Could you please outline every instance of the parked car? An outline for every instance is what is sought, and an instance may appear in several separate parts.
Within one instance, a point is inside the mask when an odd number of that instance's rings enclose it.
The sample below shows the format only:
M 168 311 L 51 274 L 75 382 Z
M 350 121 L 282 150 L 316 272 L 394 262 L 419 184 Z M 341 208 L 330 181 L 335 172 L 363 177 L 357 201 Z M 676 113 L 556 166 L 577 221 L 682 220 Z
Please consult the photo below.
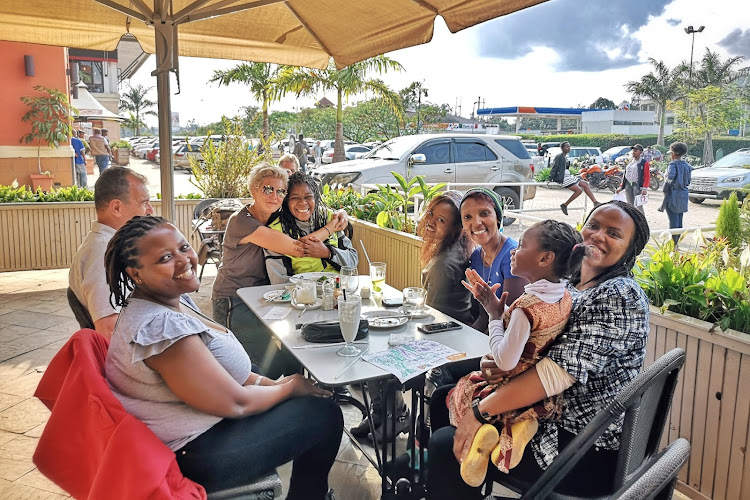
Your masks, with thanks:
M 345 145 L 345 155 L 348 160 L 353 160 L 358 158 L 369 152 L 373 148 L 360 144 Z M 323 151 L 321 160 L 323 164 L 328 164 L 332 163 L 334 153 L 334 149 L 332 148 Z
M 173 167 L 176 169 L 184 169 L 192 172 L 191 164 L 189 158 L 192 157 L 196 159 L 199 163 L 203 161 L 203 158 L 200 150 L 202 143 L 195 142 L 193 143 L 180 145 L 175 151 L 173 155 Z
M 567 157 L 571 162 L 579 158 L 582 158 L 587 156 L 592 159 L 598 164 L 604 164 L 602 154 L 599 148 L 595 147 L 571 146 L 570 152 L 569 152 Z M 560 147 L 553 147 L 548 149 L 546 166 L 549 166 L 553 162 L 555 157 L 562 151 Z
M 732 192 L 736 192 L 738 199 L 742 200 L 747 195 L 746 188 L 750 188 L 750 148 L 743 148 L 723 157 L 708 167 L 699 167 L 692 171 L 692 181 L 689 187 L 689 200 L 694 203 L 700 204 L 706 199 L 724 199 L 729 197 Z
M 617 146 L 610 148 L 603 153 L 603 161 L 606 163 L 614 162 L 618 158 L 629 153 L 631 149 L 631 146 Z
M 390 140 L 373 150 L 361 159 L 342 162 L 322 166 L 313 173 L 323 184 L 351 185 L 358 192 L 367 184 L 367 190 L 372 190 L 375 184 L 395 184 L 391 171 L 395 171 L 405 176 L 422 175 L 427 183 L 449 182 L 454 183 L 478 183 L 524 182 L 532 179 L 534 167 L 530 155 L 517 137 L 458 133 L 444 133 L 401 136 Z M 499 186 L 494 188 L 509 207 L 520 207 L 520 186 Z M 524 199 L 534 198 L 536 187 L 525 187 Z M 506 217 L 504 224 L 511 224 L 514 219 Z

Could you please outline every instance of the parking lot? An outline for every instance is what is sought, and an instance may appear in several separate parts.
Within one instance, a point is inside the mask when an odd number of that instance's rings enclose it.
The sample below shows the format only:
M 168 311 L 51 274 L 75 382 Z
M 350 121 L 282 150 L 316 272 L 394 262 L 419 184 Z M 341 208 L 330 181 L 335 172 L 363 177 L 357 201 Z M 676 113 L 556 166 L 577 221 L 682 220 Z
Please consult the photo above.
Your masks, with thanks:
M 524 209 L 544 210 L 530 214 L 543 218 L 552 218 L 566 221 L 574 225 L 583 220 L 584 200 L 588 201 L 586 207 L 589 211 L 592 207 L 591 202 L 583 194 L 571 204 L 568 216 L 563 215 L 558 206 L 570 196 L 570 191 L 557 187 L 543 187 L 539 186 L 535 199 L 525 202 Z M 685 227 L 693 227 L 711 225 L 715 223 L 720 204 L 719 200 L 707 200 L 701 205 L 690 203 L 688 212 L 684 218 Z M 161 191 L 159 165 L 153 162 L 131 157 L 130 167 L 147 177 L 150 193 L 154 196 Z M 662 191 L 649 191 L 649 202 L 646 206 L 645 211 L 647 218 L 652 229 L 668 229 L 668 222 L 666 214 L 657 211 L 663 199 Z M 195 193 L 200 192 L 190 181 L 191 177 L 190 173 L 184 170 L 176 170 L 174 178 L 174 189 L 175 195 Z M 608 201 L 612 199 L 612 193 L 607 190 L 598 191 L 593 190 L 599 201 Z M 513 235 L 521 230 L 521 226 L 517 223 L 506 229 L 509 235 Z M 93 186 L 98 174 L 89 177 L 89 185 Z M 525 225 L 531 223 L 527 221 Z

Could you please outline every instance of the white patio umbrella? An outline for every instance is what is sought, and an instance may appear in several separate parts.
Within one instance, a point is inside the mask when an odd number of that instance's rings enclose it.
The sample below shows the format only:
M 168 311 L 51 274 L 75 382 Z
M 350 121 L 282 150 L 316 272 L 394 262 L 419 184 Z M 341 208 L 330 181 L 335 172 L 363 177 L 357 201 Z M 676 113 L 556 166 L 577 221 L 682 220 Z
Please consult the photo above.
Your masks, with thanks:
M 378 54 L 431 41 L 435 17 L 441 15 L 452 33 L 482 22 L 546 1 L 542 0 L 22 0 L 2 0 L 0 4 L 0 40 L 113 51 L 123 34 L 136 36 L 144 51 L 157 55 L 157 68 L 153 73 L 157 78 L 159 133 L 160 144 L 171 144 L 170 71 L 178 72 L 179 55 L 242 60 L 321 68 L 326 67 L 331 57 L 340 68 Z M 172 156 L 164 154 L 161 158 L 162 214 L 171 221 L 174 212 Z

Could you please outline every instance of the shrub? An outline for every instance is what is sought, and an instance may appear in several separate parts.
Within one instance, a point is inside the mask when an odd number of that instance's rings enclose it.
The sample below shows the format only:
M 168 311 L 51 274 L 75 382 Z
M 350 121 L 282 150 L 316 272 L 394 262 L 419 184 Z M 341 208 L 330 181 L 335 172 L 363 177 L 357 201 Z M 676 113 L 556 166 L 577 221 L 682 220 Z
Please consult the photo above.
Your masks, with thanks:
M 75 186 L 53 189 L 49 192 L 45 193 L 40 189 L 34 192 L 25 186 L 18 187 L 8 186 L 0 186 L 0 203 L 33 202 L 61 202 L 84 201 L 94 201 L 94 195 L 93 191 Z
M 741 248 L 743 240 L 740 218 L 740 209 L 736 193 L 732 192 L 729 198 L 722 201 L 716 223 L 716 236 L 726 238 L 731 246 L 737 249 Z

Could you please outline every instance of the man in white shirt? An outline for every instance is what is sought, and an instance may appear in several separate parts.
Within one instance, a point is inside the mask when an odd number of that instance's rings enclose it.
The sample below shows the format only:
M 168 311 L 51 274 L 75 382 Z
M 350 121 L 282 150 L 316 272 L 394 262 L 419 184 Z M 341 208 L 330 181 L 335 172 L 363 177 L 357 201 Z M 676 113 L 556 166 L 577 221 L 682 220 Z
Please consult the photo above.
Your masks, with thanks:
M 103 171 L 96 182 L 94 195 L 97 220 L 92 222 L 91 231 L 78 249 L 71 265 L 69 273 L 69 285 L 76 297 L 89 313 L 93 321 L 95 330 L 109 339 L 114 328 L 119 312 L 110 302 L 110 291 L 106 279 L 104 256 L 109 241 L 116 231 L 133 217 L 153 214 L 146 177 L 128 168 L 122 167 L 110 167 Z

